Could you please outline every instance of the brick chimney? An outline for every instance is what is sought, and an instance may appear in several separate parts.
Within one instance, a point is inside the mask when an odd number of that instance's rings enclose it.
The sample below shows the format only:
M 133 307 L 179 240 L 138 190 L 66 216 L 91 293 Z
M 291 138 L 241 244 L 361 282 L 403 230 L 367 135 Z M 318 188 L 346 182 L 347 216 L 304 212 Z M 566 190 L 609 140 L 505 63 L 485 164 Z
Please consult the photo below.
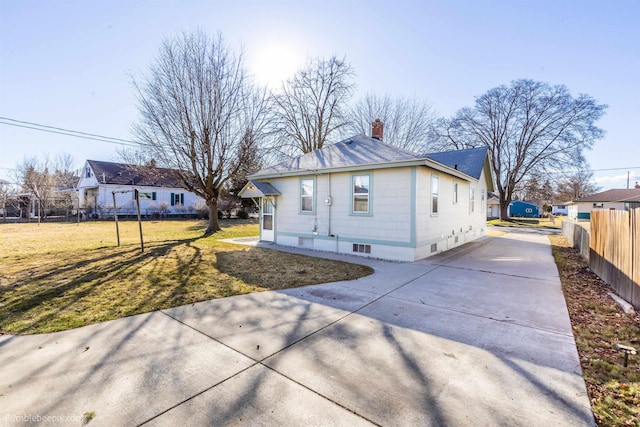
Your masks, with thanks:
M 156 168 L 156 161 L 155 159 L 151 159 L 149 163 L 149 166 L 152 168 Z
M 381 141 L 383 140 L 383 124 L 379 118 L 372 122 L 372 130 L 371 135 L 372 137 Z

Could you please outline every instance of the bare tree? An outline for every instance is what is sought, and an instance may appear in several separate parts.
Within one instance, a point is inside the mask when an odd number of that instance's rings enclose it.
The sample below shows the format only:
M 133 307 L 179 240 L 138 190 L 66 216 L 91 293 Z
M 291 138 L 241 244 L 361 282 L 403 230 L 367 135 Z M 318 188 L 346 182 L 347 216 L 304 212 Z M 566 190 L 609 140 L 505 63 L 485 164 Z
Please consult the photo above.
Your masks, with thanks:
M 76 168 L 73 167 L 75 163 L 72 155 L 65 153 L 60 153 L 55 156 L 54 173 L 54 183 L 55 187 L 52 199 L 53 207 L 59 210 L 64 210 L 67 220 L 71 209 L 72 210 L 78 196 L 75 190 L 79 179 Z
M 564 203 L 594 194 L 600 191 L 600 187 L 593 184 L 593 172 L 589 171 L 587 166 L 586 167 L 568 175 L 558 179 L 556 185 L 554 200 L 558 203 Z
M 45 159 L 41 161 L 35 158 L 24 159 L 22 163 L 17 166 L 17 177 L 22 187 L 22 192 L 28 192 L 37 204 L 38 216 L 38 222 L 40 223 L 42 219 L 46 218 L 48 208 L 50 204 L 53 193 L 56 188 L 55 177 L 54 173 L 50 171 L 48 156 Z
M 6 222 L 7 214 L 7 208 L 10 204 L 10 199 L 12 191 L 9 182 L 0 179 L 0 208 L 2 211 L 3 220 Z
M 368 135 L 371 131 L 371 124 L 376 119 L 380 119 L 384 125 L 384 142 L 415 153 L 431 151 L 430 143 L 432 134 L 432 127 L 436 118 L 431 105 L 426 101 L 415 98 L 411 99 L 399 97 L 394 99 L 388 95 L 380 96 L 368 94 L 357 102 L 349 111 L 350 122 L 344 129 L 350 134 L 364 133 Z
M 204 199 L 209 213 L 209 221 L 205 234 L 215 233 L 220 230 L 217 214 L 217 203 L 221 190 L 229 178 L 235 175 L 248 155 L 243 144 L 247 133 L 257 140 L 262 134 L 269 105 L 266 91 L 255 88 L 248 79 L 244 66 L 242 54 L 236 54 L 225 44 L 221 35 L 213 38 L 199 32 L 192 34 L 186 33 L 172 40 L 165 40 L 160 50 L 159 55 L 142 82 L 134 81 L 141 119 L 135 127 L 135 131 L 144 149 L 148 150 L 163 165 L 176 169 L 178 177 L 186 188 Z
M 533 202 L 540 205 L 550 204 L 552 202 L 553 190 L 550 179 L 534 175 L 525 180 L 521 181 L 514 191 L 513 196 L 518 199 Z
M 130 148 L 124 147 L 122 148 L 116 148 L 117 160 L 122 163 L 135 166 L 146 166 L 150 165 L 153 159 L 152 153 L 142 148 Z
M 507 219 L 507 210 L 515 190 L 522 181 L 534 176 L 542 176 L 576 163 L 584 150 L 591 148 L 593 142 L 603 137 L 604 131 L 596 126 L 595 122 L 602 117 L 607 106 L 596 102 L 591 96 L 581 94 L 574 98 L 564 85 L 551 85 L 530 80 L 515 80 L 508 86 L 498 86 L 477 98 L 474 107 L 460 109 L 452 119 L 444 121 L 445 126 L 441 133 L 451 146 L 457 149 L 485 145 L 490 148 L 492 164 L 498 178 L 497 187 L 499 193 L 502 219 Z
M 279 138 L 276 142 L 276 147 L 285 154 L 306 153 L 322 148 L 329 137 L 345 126 L 347 120 L 346 111 L 346 105 L 351 96 L 355 86 L 352 80 L 354 73 L 345 58 L 339 59 L 333 56 L 327 60 L 321 59 L 310 60 L 306 66 L 283 84 L 280 92 L 274 96 L 275 111 L 273 121 L 275 133 Z

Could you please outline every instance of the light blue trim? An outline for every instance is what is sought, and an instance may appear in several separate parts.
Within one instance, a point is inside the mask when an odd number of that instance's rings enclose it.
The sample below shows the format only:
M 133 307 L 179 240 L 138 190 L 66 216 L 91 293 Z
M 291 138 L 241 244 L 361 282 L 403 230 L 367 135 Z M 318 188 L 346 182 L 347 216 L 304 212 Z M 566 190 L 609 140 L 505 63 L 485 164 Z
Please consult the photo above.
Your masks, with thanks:
M 298 213 L 302 215 L 316 215 L 317 188 L 317 181 L 315 176 L 305 176 L 299 178 L 298 192 Z M 312 211 L 302 211 L 302 180 L 313 180 L 312 203 Z
M 356 237 L 346 236 L 339 236 L 338 239 L 341 242 L 371 244 L 400 247 L 407 247 L 411 248 L 415 246 L 411 242 L 391 241 L 372 239 L 364 239 Z M 279 236 L 292 237 L 311 238 L 321 240 L 326 240 L 335 241 L 336 238 L 324 235 L 318 235 L 303 233 L 283 232 L 278 234 Z
M 272 217 L 272 222 L 274 237 L 273 241 L 277 244 L 277 220 L 276 222 L 277 212 L 276 214 L 277 209 L 275 201 L 275 197 L 272 197 L 272 210 L 273 208 Z M 262 240 L 263 222 L 263 205 L 264 201 L 261 199 L 268 198 L 268 196 L 260 197 L 259 207 L 259 240 L 263 241 Z
M 349 182 L 350 184 L 350 201 L 349 214 L 350 216 L 369 217 L 373 216 L 373 171 L 366 173 L 351 173 Z M 353 201 L 354 203 L 354 176 L 369 176 L 369 198 L 368 203 L 369 207 L 368 212 L 354 212 Z

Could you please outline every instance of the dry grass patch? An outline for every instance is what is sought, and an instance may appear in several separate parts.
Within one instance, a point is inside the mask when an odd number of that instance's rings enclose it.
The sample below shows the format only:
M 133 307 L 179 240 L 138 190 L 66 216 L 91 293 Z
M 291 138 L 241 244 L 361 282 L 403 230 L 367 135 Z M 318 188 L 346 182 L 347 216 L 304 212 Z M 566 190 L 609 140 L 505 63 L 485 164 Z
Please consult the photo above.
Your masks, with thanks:
M 496 219 L 488 221 L 487 224 L 490 225 L 502 227 L 527 228 L 536 228 L 559 229 L 562 227 L 562 220 L 559 218 L 555 218 L 553 222 L 548 218 L 531 219 L 523 218 L 511 218 L 508 220 L 504 220 Z
M 621 354 L 613 347 L 618 343 L 640 348 L 640 315 L 626 315 L 607 293 L 612 292 L 611 288 L 591 271 L 584 260 L 562 235 L 550 236 L 554 255 L 559 271 L 580 359 L 583 374 L 588 390 L 594 415 L 599 426 L 640 426 L 640 356 L 631 356 L 629 367 L 623 367 Z
M 347 263 L 294 255 L 258 248 L 248 248 L 220 241 L 227 238 L 258 235 L 257 223 L 251 221 L 223 223 L 223 232 L 203 238 L 205 223 L 197 221 L 144 222 L 145 253 L 140 253 L 137 222 L 120 222 L 121 246 L 116 247 L 115 226 L 109 222 L 90 222 L 78 224 L 1 224 L 0 266 L 0 331 L 6 333 L 37 333 L 59 331 L 108 320 L 200 301 L 270 289 L 279 289 L 361 277 L 372 273 L 371 268 Z

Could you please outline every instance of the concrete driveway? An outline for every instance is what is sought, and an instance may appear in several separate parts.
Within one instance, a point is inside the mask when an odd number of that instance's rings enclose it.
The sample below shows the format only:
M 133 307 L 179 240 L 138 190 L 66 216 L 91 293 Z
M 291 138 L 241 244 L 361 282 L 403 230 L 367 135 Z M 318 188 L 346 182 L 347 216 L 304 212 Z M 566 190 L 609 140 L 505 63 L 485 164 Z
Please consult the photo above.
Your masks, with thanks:
M 360 280 L 225 298 L 112 321 L 60 333 L 31 336 L 0 336 L 0 425 L 23 425 L 45 421 L 81 425 L 84 413 L 94 413 L 89 425 L 284 425 L 569 426 L 594 425 L 559 279 L 546 235 L 511 232 L 499 237 L 488 237 L 423 261 L 408 264 L 356 259 L 375 268 L 375 274 Z

